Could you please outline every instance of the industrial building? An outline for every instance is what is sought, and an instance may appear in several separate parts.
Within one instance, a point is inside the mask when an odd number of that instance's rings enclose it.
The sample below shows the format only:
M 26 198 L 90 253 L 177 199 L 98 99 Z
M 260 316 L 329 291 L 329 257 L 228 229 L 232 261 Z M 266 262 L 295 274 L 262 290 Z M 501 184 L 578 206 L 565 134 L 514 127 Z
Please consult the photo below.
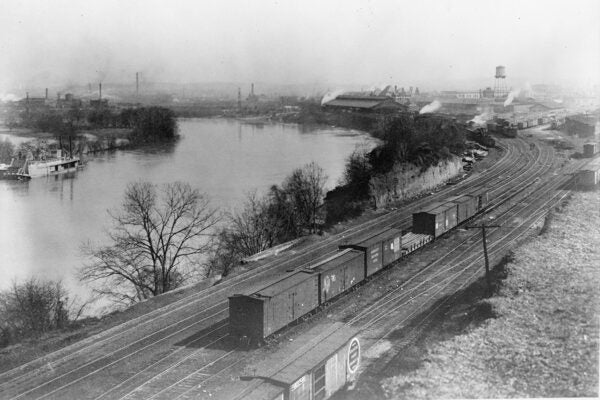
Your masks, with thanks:
M 370 96 L 348 95 L 341 95 L 330 101 L 323 104 L 324 109 L 334 111 L 363 112 L 369 112 L 384 113 L 402 111 L 406 111 L 407 107 L 395 101 L 393 98 L 385 96 Z

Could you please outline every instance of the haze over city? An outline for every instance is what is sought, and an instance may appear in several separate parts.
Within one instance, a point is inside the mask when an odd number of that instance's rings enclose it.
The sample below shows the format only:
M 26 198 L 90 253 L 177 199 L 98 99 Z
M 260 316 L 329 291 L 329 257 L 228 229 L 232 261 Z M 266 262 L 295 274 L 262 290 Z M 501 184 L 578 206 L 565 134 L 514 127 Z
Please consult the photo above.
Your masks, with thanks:
M 47 1 L 9 1 L 0 2 L 0 94 L 23 96 L 22 90 L 40 87 L 132 82 L 135 72 L 140 72 L 144 80 L 155 82 L 264 82 L 280 84 L 314 84 L 332 89 L 349 84 L 381 87 L 386 84 L 416 85 L 426 90 L 474 89 L 491 85 L 495 65 L 506 65 L 510 86 L 540 83 L 586 86 L 598 84 L 600 67 L 600 33 L 597 22 L 600 6 L 597 1 L 434 1 L 409 2 L 391 1 L 366 2 L 362 1 L 243 2 L 239 1 L 97 1 L 93 2 Z

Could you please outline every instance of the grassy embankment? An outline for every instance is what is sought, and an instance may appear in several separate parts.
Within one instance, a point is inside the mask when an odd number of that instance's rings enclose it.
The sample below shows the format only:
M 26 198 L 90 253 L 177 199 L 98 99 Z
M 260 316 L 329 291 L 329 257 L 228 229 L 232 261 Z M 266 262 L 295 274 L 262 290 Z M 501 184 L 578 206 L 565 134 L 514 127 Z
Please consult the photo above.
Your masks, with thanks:
M 506 267 L 508 274 L 496 296 L 482 301 L 491 305 L 493 318 L 468 326 L 465 332 L 448 340 L 429 345 L 416 368 L 404 374 L 381 380 L 386 398 L 485 398 L 598 396 L 599 329 L 600 299 L 600 247 L 600 192 L 575 193 L 566 209 L 554 215 L 545 232 L 518 249 Z M 452 311 L 445 314 L 453 319 Z

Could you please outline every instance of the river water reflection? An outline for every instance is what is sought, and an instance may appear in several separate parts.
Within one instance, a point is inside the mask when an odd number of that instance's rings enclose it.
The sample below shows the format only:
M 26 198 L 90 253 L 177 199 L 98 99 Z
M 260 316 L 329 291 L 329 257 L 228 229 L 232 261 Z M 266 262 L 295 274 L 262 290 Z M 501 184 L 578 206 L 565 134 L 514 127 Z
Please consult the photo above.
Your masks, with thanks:
M 98 243 L 106 239 L 104 233 L 109 226 L 106 210 L 118 208 L 124 191 L 129 182 L 142 180 L 160 184 L 178 180 L 187 182 L 209 195 L 214 205 L 226 210 L 239 206 L 248 191 L 264 192 L 273 184 L 279 184 L 293 169 L 312 161 L 317 162 L 328 174 L 328 188 L 333 188 L 342 175 L 345 158 L 360 144 L 374 145 L 374 140 L 360 132 L 337 129 L 304 130 L 292 125 L 249 125 L 230 120 L 210 119 L 184 119 L 179 121 L 181 140 L 171 147 L 130 151 L 120 151 L 89 157 L 87 166 L 73 175 L 34 179 L 28 182 L 0 181 L 0 288 L 6 288 L 13 280 L 33 276 L 52 279 L 62 279 L 68 288 L 81 297 L 87 297 L 91 291 L 76 280 L 73 273 L 84 261 L 80 253 L 80 245 L 87 240 Z

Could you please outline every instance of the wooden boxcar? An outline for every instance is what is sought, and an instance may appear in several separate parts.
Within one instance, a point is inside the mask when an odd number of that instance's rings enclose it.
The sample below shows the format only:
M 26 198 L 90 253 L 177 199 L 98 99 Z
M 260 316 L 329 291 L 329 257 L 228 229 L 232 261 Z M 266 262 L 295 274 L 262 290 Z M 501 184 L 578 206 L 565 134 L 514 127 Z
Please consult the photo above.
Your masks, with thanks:
M 474 198 L 470 196 L 466 195 L 459 195 L 448 198 L 448 202 L 455 203 L 457 206 L 457 225 L 463 222 L 475 214 L 475 205 Z
M 465 196 L 469 196 L 473 198 L 473 208 L 471 216 L 475 215 L 488 205 L 488 192 L 487 188 L 483 187 L 484 188 L 478 188 L 472 189 L 464 193 Z
M 264 378 L 266 385 L 259 385 L 251 392 L 244 395 L 243 399 L 261 400 L 265 399 L 270 400 L 278 399 L 287 400 L 324 400 L 329 398 L 347 383 L 353 379 L 360 365 L 361 354 L 360 341 L 355 337 L 347 332 L 347 328 L 342 328 L 314 345 L 306 348 L 304 352 L 298 352 L 299 356 L 291 361 L 287 360 L 279 371 Z M 279 392 L 278 388 L 283 388 L 283 394 Z
M 246 337 L 253 341 L 259 341 L 270 335 L 318 307 L 319 303 L 319 275 L 311 271 L 300 270 L 292 272 L 281 277 L 261 289 L 250 294 L 237 294 L 229 297 L 229 321 L 231 334 L 235 337 Z
M 349 290 L 352 287 L 365 279 L 364 253 L 360 251 L 352 249 L 347 249 L 340 252 L 335 256 L 310 268 L 318 274 L 319 278 L 319 304 L 322 304 Z
M 435 203 L 413 214 L 413 224 L 412 231 L 415 233 L 425 234 L 437 237 L 448 231 L 447 225 L 452 219 L 456 220 L 456 205 Z
M 346 249 L 350 248 L 358 250 L 364 253 L 364 262 L 366 267 L 365 276 L 369 276 L 401 257 L 401 238 L 402 234 L 401 230 L 391 228 L 388 228 L 378 233 L 363 237 L 346 244 L 340 245 L 340 249 Z

